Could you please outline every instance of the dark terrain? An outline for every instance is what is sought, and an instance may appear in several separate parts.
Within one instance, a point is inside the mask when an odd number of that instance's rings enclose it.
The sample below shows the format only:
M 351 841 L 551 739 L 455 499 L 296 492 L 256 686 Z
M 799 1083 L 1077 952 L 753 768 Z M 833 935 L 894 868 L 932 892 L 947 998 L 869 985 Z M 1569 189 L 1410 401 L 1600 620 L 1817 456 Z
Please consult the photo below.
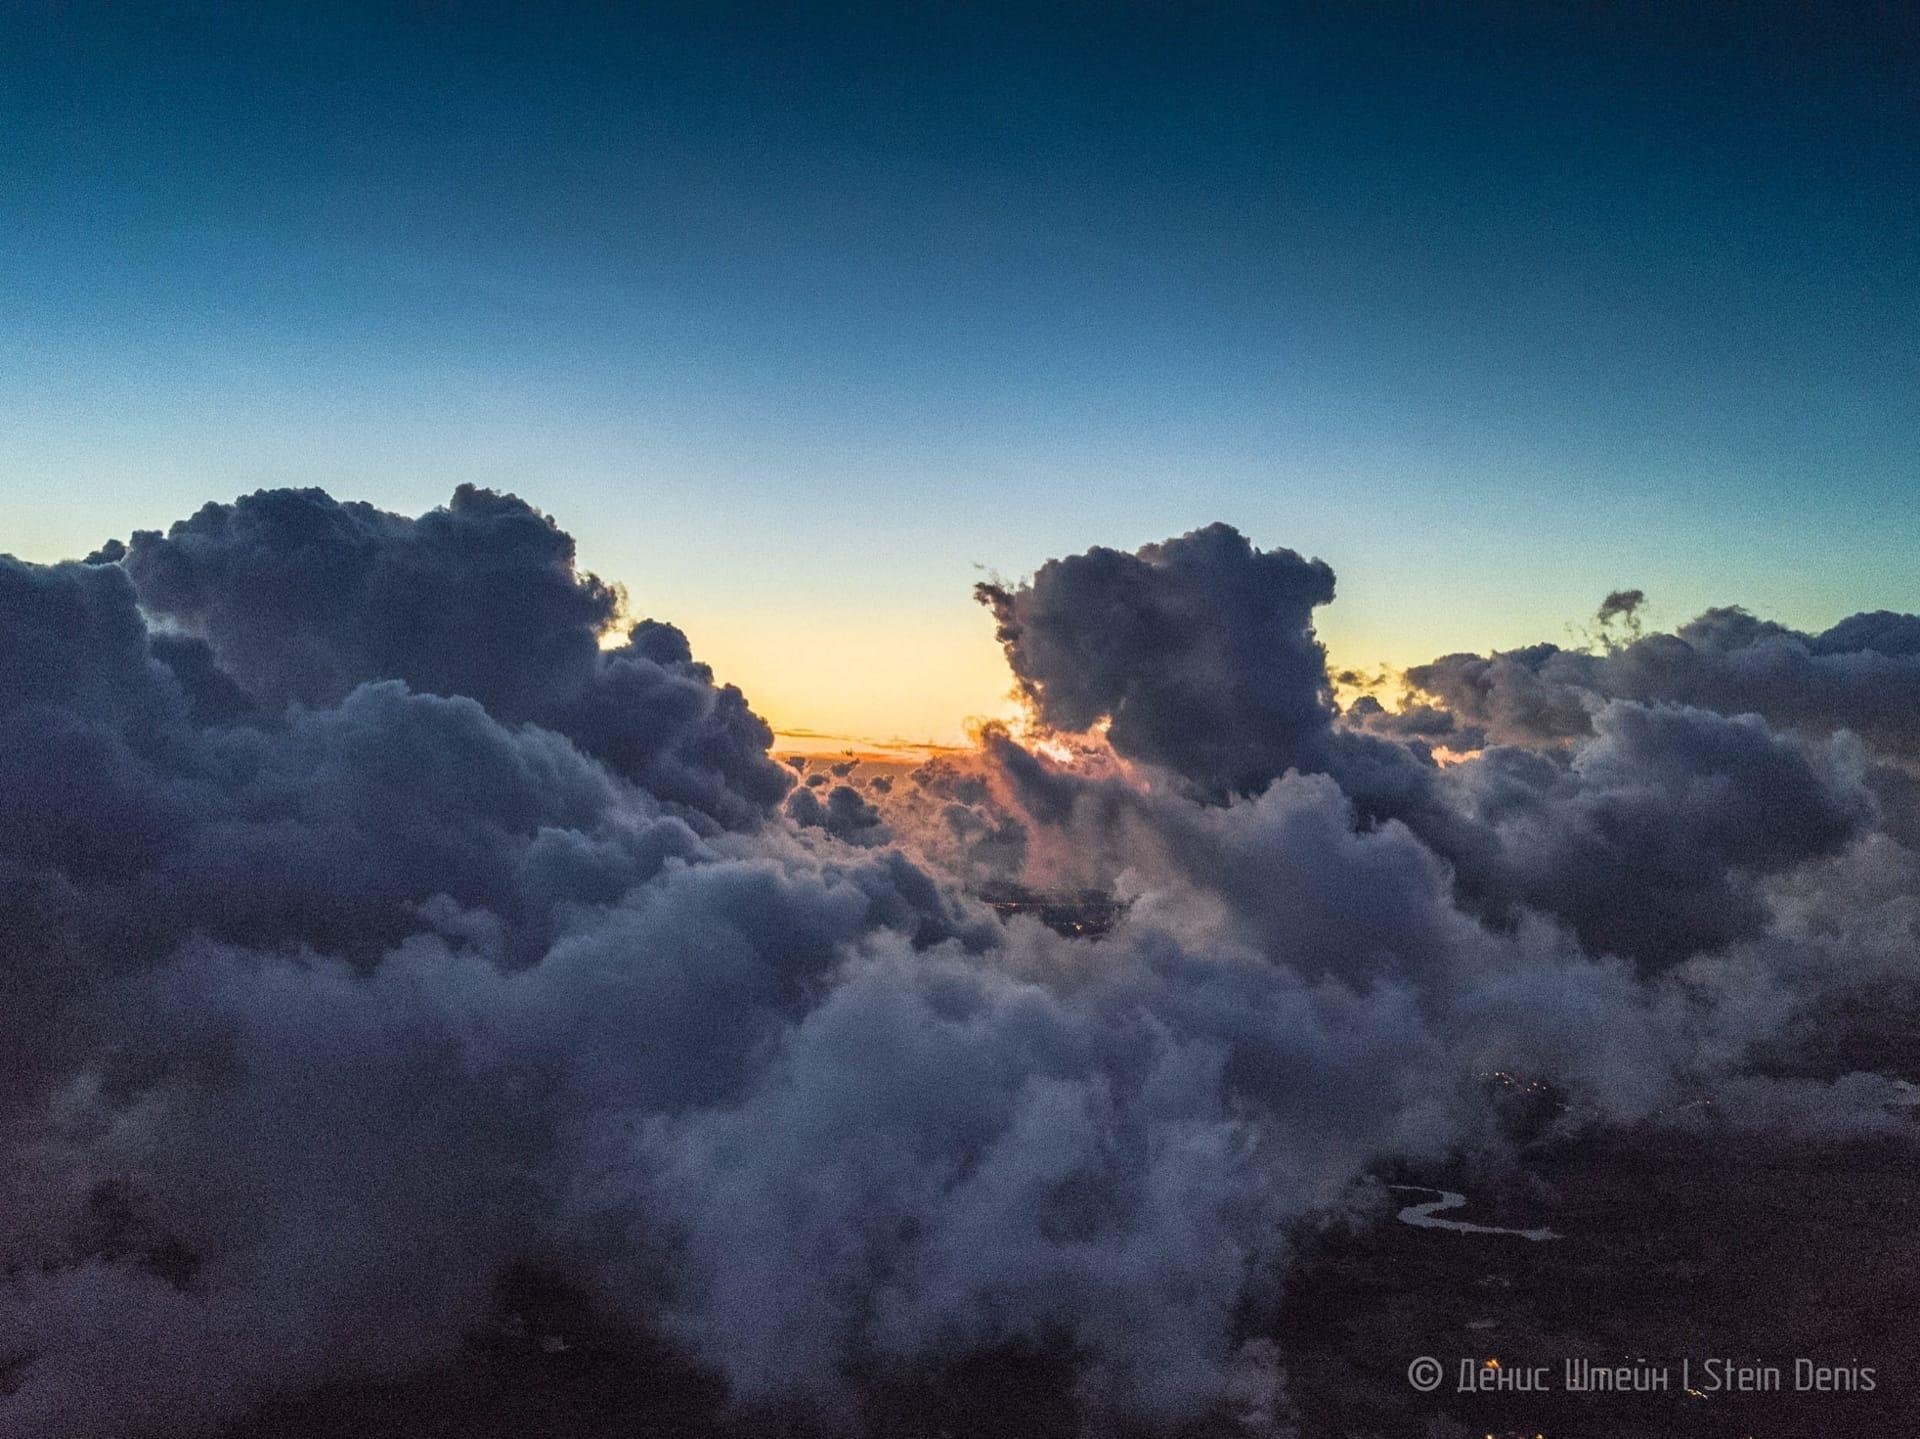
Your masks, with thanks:
M 1422 1176 L 1472 1193 L 1474 1203 L 1447 1216 L 1503 1225 L 1550 1224 L 1566 1237 L 1545 1243 L 1403 1226 L 1390 1205 L 1377 1219 L 1308 1237 L 1277 1317 L 1262 1326 L 1279 1341 L 1295 1418 L 1305 1439 L 1512 1434 L 1630 1439 L 1646 1436 L 1905 1434 L 1920 1432 L 1920 1206 L 1910 1152 L 1901 1144 L 1792 1145 L 1642 1131 L 1538 1153 L 1505 1182 L 1456 1174 Z M 904 1439 L 995 1439 L 1078 1434 L 1070 1362 L 1062 1356 L 1004 1353 L 868 1386 L 862 1411 L 819 1424 L 786 1412 L 725 1416 L 718 1381 L 608 1324 L 561 1288 L 522 1274 L 501 1286 L 501 1320 L 452 1364 L 408 1379 L 335 1388 L 266 1407 L 227 1439 L 431 1439 L 435 1436 L 720 1436 L 755 1439 L 863 1430 Z M 1690 1396 L 1680 1391 L 1634 1395 L 1561 1393 L 1563 1361 L 1577 1356 L 1610 1366 L 1636 1358 L 1659 1364 L 1716 1357 L 1782 1367 L 1784 1393 Z M 1458 1361 L 1490 1358 L 1509 1368 L 1550 1365 L 1554 1393 L 1457 1394 Z M 1794 1358 L 1874 1367 L 1874 1393 L 1793 1393 Z M 1405 1370 L 1421 1354 L 1442 1359 L 1446 1378 L 1431 1396 L 1412 1391 Z

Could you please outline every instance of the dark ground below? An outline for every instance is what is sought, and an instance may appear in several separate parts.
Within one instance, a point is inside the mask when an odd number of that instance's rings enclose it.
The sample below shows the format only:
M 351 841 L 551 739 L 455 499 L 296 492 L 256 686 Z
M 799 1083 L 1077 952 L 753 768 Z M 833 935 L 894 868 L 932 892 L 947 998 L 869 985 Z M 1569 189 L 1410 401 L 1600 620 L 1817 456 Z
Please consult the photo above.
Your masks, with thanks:
M 1457 1175 L 1390 1176 L 1449 1184 L 1475 1200 L 1445 1217 L 1526 1227 L 1546 1222 L 1566 1237 L 1546 1242 L 1406 1227 L 1391 1216 L 1309 1237 L 1270 1332 L 1279 1343 L 1295 1418 L 1305 1439 L 1510 1434 L 1607 1438 L 1920 1434 L 1920 1193 L 1909 1148 L 1894 1143 L 1815 1145 L 1640 1132 L 1538 1153 L 1504 1183 Z M 677 1436 L 736 1439 L 815 1435 L 858 1427 L 890 1439 L 1036 1439 L 1080 1433 L 1067 1360 L 1006 1352 L 873 1388 L 860 1420 L 819 1427 L 794 1414 L 727 1415 L 717 1381 L 606 1324 L 562 1291 L 523 1276 L 502 1290 L 503 1323 L 447 1366 L 402 1380 L 344 1386 L 266 1406 L 227 1439 L 535 1439 L 539 1436 Z M 1670 1389 L 1644 1394 L 1565 1393 L 1564 1362 L 1584 1358 L 1598 1365 L 1671 1366 Z M 1688 1359 L 1699 1388 L 1706 1358 L 1780 1367 L 1781 1393 L 1684 1393 L 1679 1362 Z M 1548 1366 L 1551 1393 L 1457 1393 L 1458 1365 L 1494 1358 L 1508 1370 Z M 1873 1393 L 1795 1392 L 1795 1358 L 1874 1369 Z M 1419 1355 L 1443 1361 L 1444 1383 L 1430 1396 L 1411 1389 L 1406 1366 Z

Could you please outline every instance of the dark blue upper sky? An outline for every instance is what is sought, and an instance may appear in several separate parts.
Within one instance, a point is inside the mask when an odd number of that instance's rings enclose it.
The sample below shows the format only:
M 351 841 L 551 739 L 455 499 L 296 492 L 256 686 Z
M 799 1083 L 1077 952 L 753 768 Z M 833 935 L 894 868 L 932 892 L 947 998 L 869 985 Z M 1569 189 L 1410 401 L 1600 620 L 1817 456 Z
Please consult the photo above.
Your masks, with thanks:
M 463 478 L 515 487 L 580 534 L 585 559 L 632 588 L 637 609 L 669 615 L 784 723 L 930 734 L 996 697 L 988 627 L 965 600 L 976 562 L 1015 572 L 1096 541 L 1129 545 L 1218 519 L 1333 562 L 1343 589 L 1324 626 L 1339 658 L 1357 663 L 1557 635 L 1614 584 L 1646 586 L 1661 619 L 1739 601 L 1812 625 L 1858 607 L 1920 605 L 1920 44 L 1910 8 L 1666 6 L 473 6 L 226 8 L 16 5 L 0 23 L 0 304 L 0 489 L 11 523 L 0 547 L 45 559 L 262 484 L 310 483 L 406 509 L 440 501 Z

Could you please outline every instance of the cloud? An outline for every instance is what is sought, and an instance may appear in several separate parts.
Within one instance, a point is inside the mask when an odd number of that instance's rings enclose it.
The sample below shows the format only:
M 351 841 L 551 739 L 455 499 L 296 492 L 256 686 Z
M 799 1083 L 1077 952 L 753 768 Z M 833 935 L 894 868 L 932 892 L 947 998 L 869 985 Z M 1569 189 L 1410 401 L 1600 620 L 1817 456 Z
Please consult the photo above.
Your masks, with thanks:
M 891 837 L 878 810 L 864 798 L 855 787 L 839 783 L 831 788 L 824 803 L 818 797 L 818 790 L 810 787 L 795 790 L 787 801 L 786 813 L 797 825 L 823 829 L 844 842 L 860 845 L 884 843 Z
M 1773 733 L 1754 717 L 1733 719 L 1685 707 L 1613 701 L 1593 716 L 1594 734 L 1564 762 L 1529 751 L 1496 749 L 1446 772 L 1446 782 L 1466 814 L 1497 836 L 1497 853 L 1465 877 L 1481 898 L 1500 906 L 1523 905 L 1567 920 L 1591 950 L 1659 965 L 1760 932 L 1768 920 L 1757 880 L 1838 851 L 1867 829 L 1875 814 L 1855 747 L 1839 742 L 1813 744 Z
M 1828 1081 L 1747 1072 L 1757 1048 L 1812 1044 L 1833 1014 L 1909 986 L 1920 866 L 1889 809 L 1887 729 L 1857 739 L 1844 715 L 1868 691 L 1818 690 L 1829 657 L 1889 676 L 1915 652 L 1900 617 L 1866 617 L 1817 642 L 1735 619 L 1683 642 L 1733 654 L 1775 644 L 1813 690 L 1760 715 L 1728 713 L 1691 693 L 1618 695 L 1571 681 L 1607 656 L 1446 668 L 1482 711 L 1335 711 L 1311 611 L 1334 593 L 1328 567 L 1215 526 L 1129 555 L 1107 549 L 1048 563 L 1029 584 L 983 589 L 1046 745 L 1000 726 L 892 784 L 772 762 L 768 730 L 666 622 L 644 620 L 608 649 L 618 596 L 575 568 L 569 537 L 521 500 L 463 488 L 445 509 L 406 519 L 308 491 L 255 494 L 71 565 L 0 564 L 0 1149 L 0 1343 L 9 1434 L 127 1435 L 156 1413 L 189 1432 L 318 1385 L 430 1367 L 493 1318 L 501 1275 L 534 1264 L 719 1378 L 733 1401 L 856 1428 L 863 1392 L 1014 1344 L 1057 1356 L 1089 1430 L 1211 1421 L 1271 1433 L 1286 1408 L 1269 1323 L 1295 1242 L 1382 1162 L 1502 1152 L 1503 1116 L 1475 1075 L 1500 1065 L 1549 1079 L 1568 1098 L 1561 1124 L 1663 1122 L 1683 1095 L 1721 1095 L 1726 1124 L 1763 1134 L 1885 1134 L 1905 1093 L 1883 1076 Z M 1099 887 L 1126 902 L 1111 933 L 1068 939 L 1021 915 L 1003 922 L 977 895 L 1012 884 Z M 1427 746 L 1460 739 L 1447 715 L 1495 742 L 1443 768 Z
M 1596 612 L 1595 625 L 1604 636 L 1618 626 L 1636 637 L 1642 632 L 1643 624 L 1640 613 L 1646 602 L 1645 592 L 1637 588 L 1611 591 L 1603 599 Z
M 650 619 L 633 626 L 624 645 L 602 649 L 621 609 L 617 590 L 576 567 L 573 539 L 519 498 L 462 485 L 447 506 L 410 519 L 312 490 L 261 491 L 230 504 L 211 504 L 164 532 L 136 532 L 120 561 L 146 611 L 163 624 L 206 641 L 221 670 L 265 708 L 332 705 L 365 680 L 398 679 L 417 692 L 471 697 L 503 721 L 533 721 L 560 734 L 661 798 L 735 827 L 750 824 L 784 797 L 790 777 L 766 755 L 772 734 L 732 686 L 716 686 L 677 628 Z
M 1206 795 L 1245 793 L 1311 758 L 1334 717 L 1324 652 L 1312 629 L 1312 610 L 1334 598 L 1334 572 L 1324 563 L 1285 550 L 1259 551 L 1232 527 L 1216 524 L 1131 554 L 1103 548 L 1046 564 L 1021 585 L 980 584 L 975 593 L 992 612 L 1011 670 L 1039 720 L 1063 731 L 1086 731 L 1103 722 L 1115 752 L 1174 772 Z
M 1014 669 L 1044 722 L 1083 731 L 1107 722 L 1106 739 L 1122 757 L 1174 772 L 1205 799 L 1257 793 L 1289 772 L 1326 774 L 1354 812 L 1347 824 L 1399 823 L 1452 870 L 1460 903 L 1500 925 L 1525 908 L 1566 921 L 1590 950 L 1657 966 L 1758 931 L 1764 920 L 1756 879 L 1845 846 L 1873 817 L 1860 762 L 1843 744 L 1810 746 L 1753 722 L 1666 702 L 1626 703 L 1550 687 L 1524 665 L 1485 681 L 1506 703 L 1504 721 L 1485 705 L 1467 715 L 1497 733 L 1525 714 L 1534 732 L 1569 746 L 1555 755 L 1497 748 L 1444 772 L 1433 764 L 1425 740 L 1466 742 L 1447 708 L 1416 705 L 1396 715 L 1362 700 L 1336 729 L 1324 653 L 1309 627 L 1310 609 L 1333 595 L 1332 571 L 1285 551 L 1263 553 L 1222 525 L 1126 555 L 1103 549 L 1045 565 L 1027 587 L 983 587 Z M 1072 775 L 1049 775 L 1001 746 L 1002 765 L 1034 816 L 1057 819 L 1071 808 Z M 1603 608 L 1611 618 L 1638 612 L 1638 592 L 1616 592 Z M 1155 805 L 1157 824 L 1185 824 L 1181 806 Z M 1107 788 L 1137 821 L 1131 787 Z M 1371 904 L 1384 887 L 1360 883 Z
M 1857 614 L 1818 634 L 1807 634 L 1730 607 L 1709 610 L 1672 633 L 1643 634 L 1597 653 L 1565 650 L 1548 643 L 1484 656 L 1456 653 L 1406 671 L 1410 690 L 1496 742 L 1535 745 L 1561 743 L 1590 732 L 1592 715 L 1607 699 L 1679 703 L 1728 715 L 1756 713 L 1774 726 L 1823 735 L 1844 728 L 1858 735 L 1876 751 L 1912 764 L 1920 755 L 1920 616 L 1878 612 Z

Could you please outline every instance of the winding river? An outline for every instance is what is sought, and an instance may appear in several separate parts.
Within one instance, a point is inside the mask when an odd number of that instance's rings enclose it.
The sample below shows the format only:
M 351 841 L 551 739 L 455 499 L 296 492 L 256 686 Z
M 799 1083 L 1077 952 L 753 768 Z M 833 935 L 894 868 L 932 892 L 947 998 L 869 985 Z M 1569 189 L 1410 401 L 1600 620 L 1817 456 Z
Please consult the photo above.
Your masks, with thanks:
M 1526 1229 L 1484 1225 L 1452 1219 L 1436 1217 L 1440 1212 L 1464 1207 L 1468 1201 L 1464 1194 L 1426 1186 L 1388 1185 L 1389 1189 L 1401 1192 L 1414 1192 L 1439 1195 L 1439 1199 L 1407 1205 L 1397 1215 L 1399 1221 L 1414 1227 L 1443 1229 L 1466 1233 L 1513 1236 L 1536 1242 L 1556 1239 L 1563 1236 L 1545 1227 Z

